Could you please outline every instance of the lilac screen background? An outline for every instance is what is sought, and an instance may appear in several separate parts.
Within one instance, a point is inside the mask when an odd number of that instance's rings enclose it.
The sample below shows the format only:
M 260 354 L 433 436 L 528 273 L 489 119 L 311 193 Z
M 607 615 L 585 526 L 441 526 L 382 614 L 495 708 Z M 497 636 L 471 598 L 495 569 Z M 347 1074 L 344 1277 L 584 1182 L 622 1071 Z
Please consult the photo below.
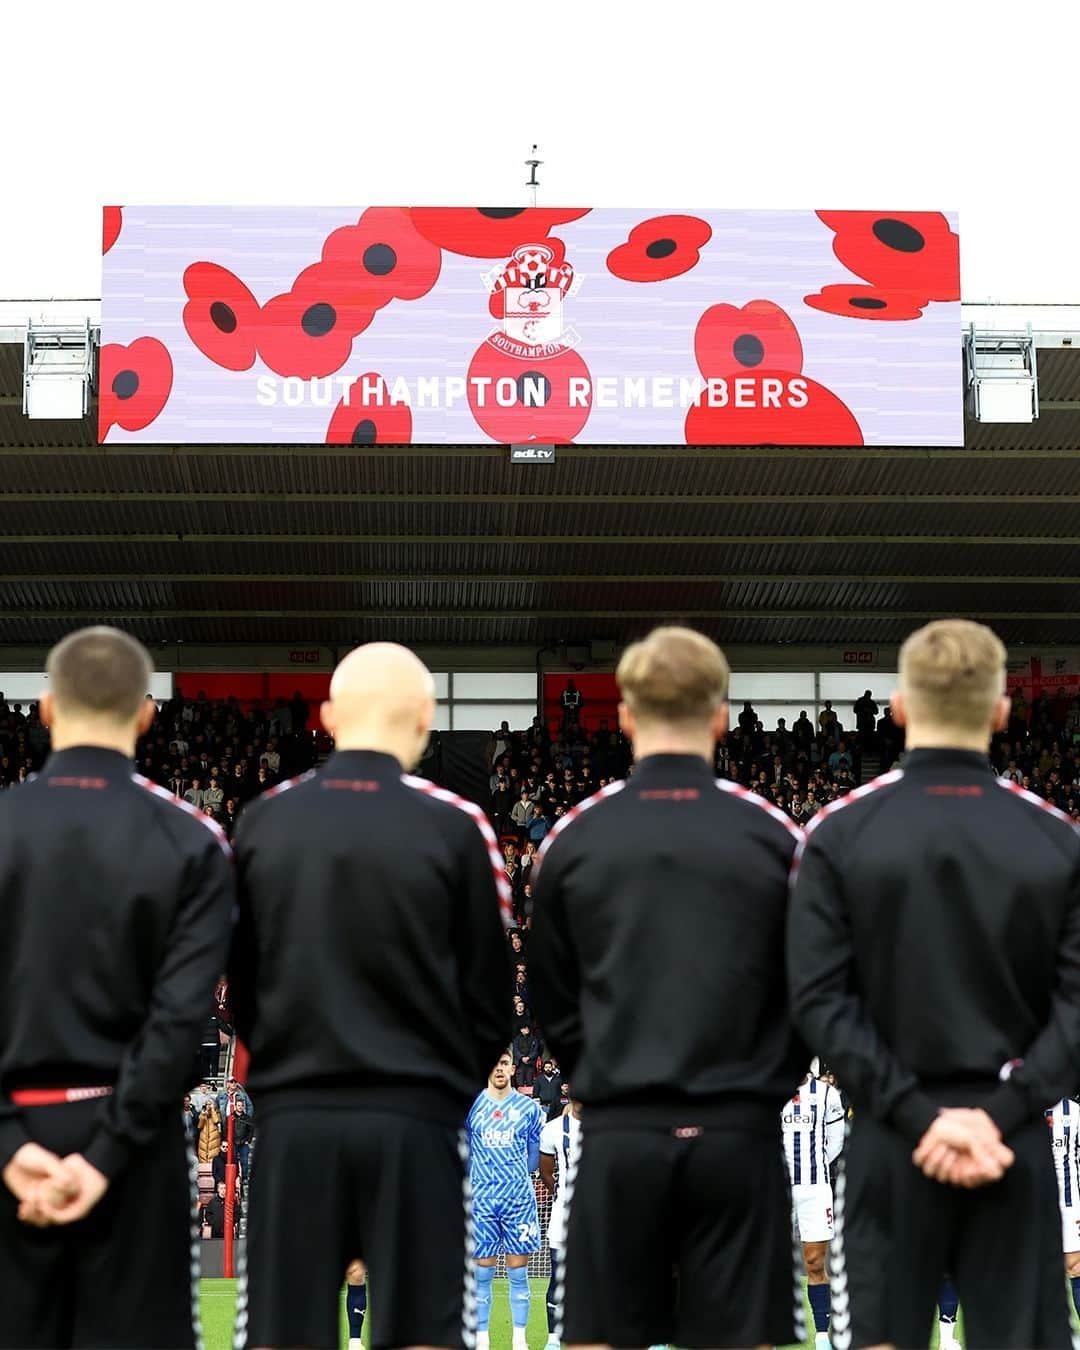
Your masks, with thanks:
M 862 428 L 866 445 L 963 445 L 960 303 L 932 303 L 917 321 L 875 322 L 827 315 L 803 304 L 803 297 L 830 283 L 860 282 L 832 254 L 833 233 L 810 211 L 677 210 L 705 218 L 714 231 L 696 267 L 682 276 L 656 283 L 629 283 L 608 273 L 604 260 L 636 224 L 676 208 L 598 208 L 549 232 L 566 243 L 566 257 L 583 280 L 579 292 L 565 302 L 564 321 L 581 335 L 578 349 L 593 378 L 674 376 L 688 379 L 699 375 L 693 351 L 694 325 L 708 305 L 769 299 L 786 310 L 798 328 L 804 349 L 803 373 L 829 388 L 847 404 Z M 106 440 L 163 443 L 322 443 L 334 406 L 259 407 L 255 401 L 257 377 L 272 373 L 258 358 L 250 371 L 230 372 L 215 365 L 193 345 L 182 324 L 184 270 L 194 261 L 218 262 L 242 279 L 260 303 L 288 290 L 299 272 L 319 259 L 322 242 L 336 227 L 356 223 L 363 207 L 124 207 L 122 234 L 103 260 L 102 343 L 126 343 L 150 335 L 167 345 L 174 363 L 173 393 L 161 414 L 141 433 L 112 428 Z M 386 379 L 464 376 L 475 350 L 494 328 L 482 275 L 499 261 L 444 253 L 440 277 L 433 290 L 416 302 L 392 301 L 354 341 L 351 357 L 336 377 L 378 370 Z M 607 409 L 594 406 L 577 443 L 610 444 L 684 443 L 685 408 Z M 488 442 L 463 398 L 453 409 L 412 407 L 415 444 Z M 955 231 L 956 214 L 945 213 Z

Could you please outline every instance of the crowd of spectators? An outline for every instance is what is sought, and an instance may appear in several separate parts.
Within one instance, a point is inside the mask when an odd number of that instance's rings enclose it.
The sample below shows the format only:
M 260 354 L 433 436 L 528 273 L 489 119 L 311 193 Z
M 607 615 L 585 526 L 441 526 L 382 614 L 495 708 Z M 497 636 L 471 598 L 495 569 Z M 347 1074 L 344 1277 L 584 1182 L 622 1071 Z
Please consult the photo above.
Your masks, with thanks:
M 211 702 L 203 693 L 187 699 L 178 688 L 172 699 L 162 703 L 152 728 L 137 744 L 136 768 L 145 777 L 216 820 L 231 837 L 241 810 L 248 801 L 281 781 L 313 766 L 317 748 L 310 706 L 298 692 L 289 702 L 283 699 L 267 710 L 256 703 L 245 708 L 235 699 Z M 8 703 L 0 691 L 0 788 L 14 786 L 40 767 L 48 751 L 49 735 L 38 716 L 37 704 Z

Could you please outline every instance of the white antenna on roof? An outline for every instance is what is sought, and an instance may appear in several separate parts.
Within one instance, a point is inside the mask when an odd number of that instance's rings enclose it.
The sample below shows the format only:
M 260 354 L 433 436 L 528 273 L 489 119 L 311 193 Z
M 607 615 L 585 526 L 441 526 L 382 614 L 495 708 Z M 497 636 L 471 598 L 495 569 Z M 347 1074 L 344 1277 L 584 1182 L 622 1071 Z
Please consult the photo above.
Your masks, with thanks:
M 535 143 L 531 148 L 531 157 L 526 159 L 525 163 L 530 172 L 526 185 L 531 191 L 531 200 L 534 207 L 537 203 L 537 191 L 540 185 L 537 178 L 537 170 L 543 164 L 542 160 L 536 157 L 538 147 Z

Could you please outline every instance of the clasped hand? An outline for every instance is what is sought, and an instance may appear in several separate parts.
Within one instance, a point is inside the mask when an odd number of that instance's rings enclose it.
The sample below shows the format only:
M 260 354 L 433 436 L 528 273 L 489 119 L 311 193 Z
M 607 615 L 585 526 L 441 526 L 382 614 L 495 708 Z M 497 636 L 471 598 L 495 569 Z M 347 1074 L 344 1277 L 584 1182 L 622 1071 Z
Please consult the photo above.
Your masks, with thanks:
M 969 1189 L 1000 1180 L 1014 1160 L 1014 1154 L 1003 1142 L 998 1128 L 986 1111 L 970 1108 L 944 1108 L 939 1114 L 923 1136 L 913 1154 L 913 1161 L 926 1176 L 939 1182 Z
M 29 1142 L 19 1148 L 3 1169 L 3 1183 L 19 1202 L 18 1216 L 21 1221 L 36 1227 L 71 1224 L 87 1216 L 108 1189 L 108 1179 L 79 1153 L 62 1158 L 38 1144 Z

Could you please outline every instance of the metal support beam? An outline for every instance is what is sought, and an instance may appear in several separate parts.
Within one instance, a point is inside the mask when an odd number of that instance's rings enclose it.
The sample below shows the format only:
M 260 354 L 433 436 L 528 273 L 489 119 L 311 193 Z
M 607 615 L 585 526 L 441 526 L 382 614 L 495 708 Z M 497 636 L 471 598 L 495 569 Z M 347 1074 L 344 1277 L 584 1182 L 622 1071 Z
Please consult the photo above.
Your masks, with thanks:
M 4 618 L 100 621 L 207 619 L 263 620 L 294 619 L 312 623 L 322 620 L 366 620 L 381 621 L 406 619 L 415 621 L 486 620 L 658 619 L 656 609 L 488 610 L 463 616 L 460 610 L 402 609 L 281 609 L 126 609 L 113 607 L 81 609 L 4 608 Z M 844 619 L 911 620 L 957 617 L 977 618 L 990 622 L 1002 620 L 1067 621 L 1080 620 L 1080 611 L 1066 610 L 1059 611 L 921 610 L 843 609 Z M 664 610 L 665 617 L 682 619 L 835 620 L 839 612 L 834 608 L 767 610 L 750 606 L 741 608 Z
M 791 586 L 825 583 L 834 584 L 988 585 L 1080 586 L 1080 576 L 1003 575 L 877 574 L 855 573 L 748 573 L 736 572 L 703 574 L 626 572 L 622 573 L 520 573 L 496 574 L 473 572 L 436 573 L 415 572 L 308 573 L 288 572 L 260 573 L 230 572 L 143 573 L 136 570 L 125 573 L 0 573 L 0 585 L 23 584 L 94 584 L 98 583 L 151 584 L 234 584 L 257 583 L 292 584 L 460 584 L 482 585 L 559 584 L 661 584 L 714 585 L 758 583 Z
M 21 545 L 175 544 L 198 546 L 212 544 L 348 544 L 457 545 L 465 543 L 481 547 L 560 544 L 579 546 L 657 545 L 662 546 L 795 544 L 808 546 L 897 545 L 918 547 L 926 545 L 955 545 L 1009 547 L 1080 546 L 1080 535 L 1000 536 L 993 534 L 921 535 L 895 534 L 729 534 L 691 535 L 653 534 L 647 535 L 507 534 L 479 536 L 452 534 L 286 533 L 202 533 L 0 534 L 0 544 Z
M 0 492 L 0 510 L 5 503 L 107 502 L 114 505 L 126 503 L 200 504 L 246 503 L 259 505 L 326 504 L 431 505 L 449 504 L 566 505 L 751 505 L 881 505 L 931 504 L 954 505 L 1030 504 L 1047 505 L 1080 504 L 1080 493 L 1012 494 L 930 494 L 896 493 L 883 494 L 791 493 L 658 494 L 574 493 L 418 493 L 266 492 L 59 491 L 55 492 Z

